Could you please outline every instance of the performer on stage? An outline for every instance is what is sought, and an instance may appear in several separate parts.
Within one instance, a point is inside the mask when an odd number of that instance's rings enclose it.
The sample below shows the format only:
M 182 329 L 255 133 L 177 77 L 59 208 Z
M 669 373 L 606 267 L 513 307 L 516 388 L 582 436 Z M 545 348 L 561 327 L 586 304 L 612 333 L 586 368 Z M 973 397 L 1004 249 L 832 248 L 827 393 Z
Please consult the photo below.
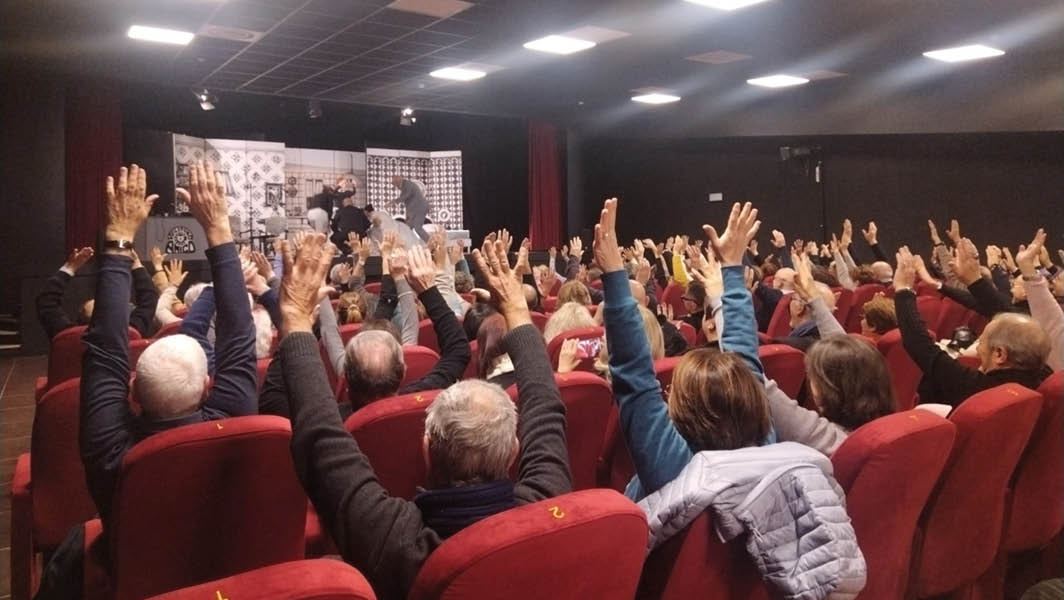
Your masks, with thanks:
M 400 192 L 398 201 L 406 206 L 406 223 L 422 240 L 427 241 L 430 236 L 423 226 L 428 212 L 428 205 L 425 195 L 426 189 L 422 182 L 411 179 L 405 179 L 398 175 L 392 175 L 392 183 Z
M 328 235 L 330 231 L 330 222 L 334 207 L 345 199 L 354 196 L 355 192 L 354 177 L 339 177 L 333 187 L 323 185 L 322 191 L 311 198 L 308 203 L 307 219 L 312 229 L 316 232 Z
M 343 197 L 341 206 L 332 219 L 331 227 L 333 232 L 331 238 L 334 244 L 346 254 L 348 250 L 345 244 L 349 233 L 353 232 L 364 238 L 371 224 L 367 216 L 373 209 L 368 205 L 365 210 L 354 205 L 354 195 Z M 353 180 L 353 185 L 357 187 L 357 180 Z

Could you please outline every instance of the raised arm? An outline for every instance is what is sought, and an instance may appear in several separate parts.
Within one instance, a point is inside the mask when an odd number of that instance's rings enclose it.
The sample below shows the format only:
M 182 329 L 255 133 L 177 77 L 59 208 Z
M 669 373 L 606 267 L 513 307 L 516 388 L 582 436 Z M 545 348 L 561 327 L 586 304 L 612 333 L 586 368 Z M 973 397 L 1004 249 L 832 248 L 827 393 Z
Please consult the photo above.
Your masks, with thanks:
M 129 317 L 129 324 L 145 338 L 151 337 L 154 329 L 154 315 L 159 296 L 151 277 L 134 251 L 133 255 L 134 259 L 132 273 L 134 308 Z
M 69 318 L 63 308 L 63 300 L 68 284 L 78 270 L 93 257 L 95 251 L 90 247 L 73 250 L 61 268 L 46 281 L 43 288 L 36 298 L 36 308 L 38 319 L 47 336 L 51 339 L 60 332 L 77 324 Z
M 431 389 L 442 389 L 461 379 L 471 356 L 469 344 L 461 325 L 435 285 L 436 269 L 433 259 L 428 250 L 423 246 L 418 245 L 409 250 L 409 260 L 410 264 L 408 282 L 424 306 L 433 324 L 441 352 L 440 359 L 430 373 L 418 381 L 403 387 L 401 393 Z
M 975 301 L 977 312 L 990 319 L 999 312 L 1007 312 L 1011 310 L 1011 305 L 998 293 L 993 284 L 982 277 L 979 262 L 977 249 L 969 239 L 963 237 L 957 245 L 956 254 L 950 266 L 956 276 L 968 289 Z
M 212 377 L 215 372 L 215 359 L 214 346 L 210 343 L 208 334 L 216 307 L 213 285 L 206 285 L 194 303 L 190 306 L 185 318 L 181 322 L 178 330 L 180 334 L 187 335 L 196 340 L 204 351 L 208 361 L 208 372 Z
M 1064 369 L 1064 321 L 1064 311 L 1050 292 L 1047 281 L 1036 269 L 1036 260 L 1044 244 L 1046 236 L 1044 230 L 1039 229 L 1031 243 L 1016 255 L 1016 261 L 1022 276 L 1031 312 L 1031 317 L 1046 331 L 1051 343 L 1051 350 L 1047 363 L 1055 370 Z
M 792 261 L 796 266 L 795 283 L 795 291 L 803 301 L 810 305 L 821 339 L 834 335 L 846 335 L 845 330 L 830 311 L 816 288 L 808 255 L 797 256 L 793 254 Z

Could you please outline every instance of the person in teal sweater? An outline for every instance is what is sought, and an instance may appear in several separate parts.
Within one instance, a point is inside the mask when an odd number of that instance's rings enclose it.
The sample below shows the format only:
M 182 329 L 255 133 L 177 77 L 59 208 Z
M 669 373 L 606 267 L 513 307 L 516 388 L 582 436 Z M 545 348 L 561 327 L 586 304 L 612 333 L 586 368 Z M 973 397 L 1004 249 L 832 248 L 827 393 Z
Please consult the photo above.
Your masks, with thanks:
M 686 354 L 676 366 L 667 403 L 663 402 L 662 390 L 655 374 L 649 346 L 625 273 L 615 230 L 617 199 L 607 200 L 595 232 L 594 257 L 603 270 L 604 322 L 610 354 L 609 364 L 615 399 L 619 407 L 621 429 L 637 472 L 624 494 L 636 502 L 677 477 L 696 452 L 707 450 L 725 450 L 771 443 L 774 439 L 763 384 L 764 370 L 757 353 L 756 323 L 751 296 L 745 285 L 742 256 L 760 224 L 750 204 L 733 206 L 726 231 L 719 237 L 711 226 L 703 227 L 720 257 L 723 286 L 722 308 L 726 325 L 719 340 L 722 352 L 703 348 Z

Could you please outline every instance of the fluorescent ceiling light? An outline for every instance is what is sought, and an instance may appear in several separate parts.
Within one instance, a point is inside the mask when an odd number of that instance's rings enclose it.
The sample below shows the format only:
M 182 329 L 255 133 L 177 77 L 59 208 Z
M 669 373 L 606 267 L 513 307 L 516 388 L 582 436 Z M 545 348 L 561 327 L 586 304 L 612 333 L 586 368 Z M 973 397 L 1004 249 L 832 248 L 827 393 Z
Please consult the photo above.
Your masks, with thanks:
M 734 10 L 765 1 L 766 0 L 687 0 L 685 1 L 721 10 L 725 10 L 729 11 Z
M 926 57 L 945 62 L 960 62 L 1004 55 L 1005 51 L 979 44 L 972 45 L 936 50 L 923 53 Z
M 192 41 L 194 34 L 190 32 L 160 28 L 137 25 L 132 25 L 127 33 L 128 37 L 139 40 L 165 43 L 179 45 L 186 45 Z
M 783 74 L 777 74 L 774 75 L 756 78 L 747 80 L 747 83 L 752 85 L 771 88 L 778 88 L 799 85 L 808 83 L 810 79 Z
M 483 71 L 456 67 L 448 67 L 432 71 L 429 75 L 436 78 L 460 81 L 469 81 L 478 79 L 483 77 L 487 74 Z
M 551 35 L 525 43 L 523 47 L 527 49 L 562 55 L 567 55 L 594 47 L 596 44 L 595 42 L 562 35 Z
M 649 93 L 631 97 L 631 100 L 642 103 L 651 104 L 664 104 L 679 101 L 681 97 L 669 94 L 661 93 Z

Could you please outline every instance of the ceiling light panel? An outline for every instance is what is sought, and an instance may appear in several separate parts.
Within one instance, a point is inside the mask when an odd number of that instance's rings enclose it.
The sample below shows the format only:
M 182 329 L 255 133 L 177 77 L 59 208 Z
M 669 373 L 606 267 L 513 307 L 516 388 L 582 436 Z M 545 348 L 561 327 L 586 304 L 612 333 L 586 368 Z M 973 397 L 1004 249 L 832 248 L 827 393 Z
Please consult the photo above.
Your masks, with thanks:
M 688 2 L 717 9 L 729 11 L 760 3 L 767 0 L 685 0 Z
M 980 44 L 964 46 L 936 50 L 923 53 L 926 57 L 945 62 L 960 62 L 1000 56 L 1006 53 L 1001 50 Z
M 568 36 L 560 35 L 551 35 L 525 43 L 523 47 L 527 49 L 543 52 L 561 55 L 566 55 L 589 49 L 595 46 L 595 42 Z
M 671 103 L 679 101 L 681 97 L 667 93 L 653 92 L 655 93 L 650 93 L 633 96 L 630 100 L 637 102 L 655 105 Z
M 687 60 L 717 65 L 740 61 L 753 58 L 749 55 L 722 50 L 717 50 L 696 55 L 686 57 Z
M 178 45 L 186 45 L 190 43 L 195 36 L 192 32 L 153 27 L 140 25 L 132 25 L 126 35 L 133 39 Z
M 747 80 L 747 84 L 769 88 L 779 88 L 800 85 L 808 83 L 810 79 L 784 74 L 778 74 L 774 75 L 756 78 Z
M 482 78 L 488 74 L 482 71 L 467 68 L 453 67 L 447 67 L 430 72 L 430 76 L 435 78 L 466 82 Z

